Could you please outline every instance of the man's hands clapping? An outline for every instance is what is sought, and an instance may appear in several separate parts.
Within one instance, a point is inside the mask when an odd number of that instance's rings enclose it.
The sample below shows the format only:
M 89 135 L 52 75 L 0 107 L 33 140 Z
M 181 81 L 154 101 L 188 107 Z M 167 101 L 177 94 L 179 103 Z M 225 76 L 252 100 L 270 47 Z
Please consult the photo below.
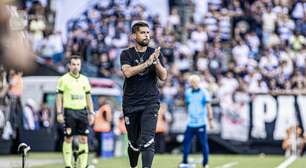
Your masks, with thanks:
M 160 48 L 159 46 L 156 50 L 155 48 L 154 54 L 153 52 L 148 59 L 145 63 L 146 63 L 147 67 L 152 66 L 150 65 L 159 63 Z

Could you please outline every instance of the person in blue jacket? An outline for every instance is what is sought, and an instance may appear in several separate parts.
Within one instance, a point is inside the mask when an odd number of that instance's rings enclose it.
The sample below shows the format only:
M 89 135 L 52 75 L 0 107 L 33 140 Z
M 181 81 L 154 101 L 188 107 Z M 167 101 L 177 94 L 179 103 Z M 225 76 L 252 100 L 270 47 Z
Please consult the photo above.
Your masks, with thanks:
M 199 84 L 200 82 L 200 77 L 197 75 L 191 75 L 189 79 L 190 85 L 191 87 L 186 89 L 185 94 L 185 101 L 187 109 L 188 115 L 188 121 L 187 128 L 184 134 L 183 149 L 183 160 L 181 164 L 180 163 L 180 168 L 188 167 L 188 156 L 190 152 L 190 147 L 195 134 L 199 140 L 201 144 L 203 157 L 203 163 L 202 161 L 203 168 L 207 168 L 208 166 L 209 147 L 208 143 L 208 139 L 206 131 L 207 124 L 212 129 L 212 116 L 213 118 L 211 103 L 210 104 L 211 99 L 206 89 L 200 88 Z

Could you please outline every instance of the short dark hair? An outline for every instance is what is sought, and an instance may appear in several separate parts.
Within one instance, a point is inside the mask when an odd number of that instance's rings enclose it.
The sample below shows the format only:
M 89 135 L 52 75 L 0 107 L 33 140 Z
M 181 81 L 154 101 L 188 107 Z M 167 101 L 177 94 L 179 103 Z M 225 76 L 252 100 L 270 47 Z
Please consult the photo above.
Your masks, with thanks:
M 70 64 L 72 59 L 77 59 L 81 60 L 81 57 L 77 55 L 73 55 L 69 57 L 68 63 Z
M 132 33 L 136 33 L 139 29 L 141 27 L 149 27 L 149 25 L 144 21 L 138 21 L 140 22 L 136 22 L 136 23 L 132 25 Z

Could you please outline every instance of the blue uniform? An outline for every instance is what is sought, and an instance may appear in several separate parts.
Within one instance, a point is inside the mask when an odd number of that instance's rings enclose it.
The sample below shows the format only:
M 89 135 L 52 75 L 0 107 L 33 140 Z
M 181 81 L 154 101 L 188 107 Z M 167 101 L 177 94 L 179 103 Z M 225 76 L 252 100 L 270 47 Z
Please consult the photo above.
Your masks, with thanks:
M 185 93 L 185 99 L 187 107 L 188 117 L 188 126 L 191 127 L 198 127 L 206 125 L 207 115 L 206 104 L 211 101 L 210 97 L 206 89 L 197 89 L 195 90 L 191 89 L 187 89 Z
M 190 147 L 192 142 L 193 137 L 195 134 L 198 138 L 200 142 L 202 147 L 203 161 L 203 165 L 207 165 L 208 161 L 208 157 L 209 151 L 208 141 L 206 132 L 207 112 L 206 108 L 206 104 L 210 102 L 211 100 L 207 90 L 205 89 L 190 89 L 192 88 L 185 90 L 185 99 L 187 108 L 188 116 L 188 123 L 187 128 L 184 135 L 183 150 L 183 163 L 187 163 L 188 161 L 188 155 L 190 151 Z

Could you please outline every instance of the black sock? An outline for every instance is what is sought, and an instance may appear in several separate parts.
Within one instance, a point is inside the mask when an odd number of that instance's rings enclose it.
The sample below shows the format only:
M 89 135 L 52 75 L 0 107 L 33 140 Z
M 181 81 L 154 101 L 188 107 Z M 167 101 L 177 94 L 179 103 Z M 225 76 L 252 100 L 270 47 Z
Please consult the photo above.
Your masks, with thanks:
M 128 154 L 130 162 L 130 166 L 132 167 L 136 167 L 137 166 L 139 154 L 141 152 L 133 150 L 132 148 L 128 147 Z
M 152 163 L 154 156 L 154 151 L 150 150 L 144 150 L 146 151 L 142 151 L 142 162 L 143 168 L 151 168 Z

